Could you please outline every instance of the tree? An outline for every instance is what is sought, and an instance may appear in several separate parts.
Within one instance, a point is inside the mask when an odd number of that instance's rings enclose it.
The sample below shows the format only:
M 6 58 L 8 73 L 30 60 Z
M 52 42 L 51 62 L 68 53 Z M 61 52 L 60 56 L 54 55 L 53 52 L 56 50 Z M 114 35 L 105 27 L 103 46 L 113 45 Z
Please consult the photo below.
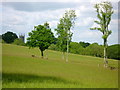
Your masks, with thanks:
M 103 55 L 103 51 L 102 53 L 103 47 L 103 46 L 97 44 L 99 43 L 92 43 L 94 44 L 90 44 L 89 46 L 85 48 L 86 52 L 86 55 L 89 55 L 98 57 L 102 57 Z
M 70 53 L 78 54 L 82 54 L 84 48 L 78 43 L 76 42 L 70 42 Z
M 56 45 L 55 44 L 51 44 L 49 48 L 51 50 L 59 51 Z
M 108 36 L 112 33 L 112 31 L 108 29 L 108 27 L 110 23 L 111 19 L 111 15 L 113 14 L 113 9 L 111 8 L 113 8 L 111 3 L 109 2 L 101 2 L 103 3 L 95 4 L 95 6 L 96 10 L 98 19 L 100 20 L 96 21 L 98 20 L 93 21 L 99 25 L 99 27 L 95 27 L 90 29 L 93 30 L 100 30 L 98 31 L 102 32 L 103 36 L 102 37 L 104 41 L 104 66 L 107 67 L 108 65 L 107 55 L 106 54 L 108 44 L 107 46 L 107 40 Z
M 33 31 L 29 33 L 29 37 L 26 39 L 28 40 L 27 43 L 29 46 L 30 47 L 39 47 L 39 50 L 40 48 L 42 59 L 43 57 L 43 52 L 45 49 L 49 49 L 48 48 L 54 41 L 54 37 L 53 33 L 52 33 L 50 28 L 48 28 L 47 29 L 46 24 L 48 24 L 47 26 L 50 26 L 48 25 L 50 24 L 46 23 L 44 25 L 42 25 L 34 26 L 34 30 L 31 30 Z
M 80 45 L 85 48 L 89 46 L 90 44 L 91 43 L 79 42 Z
M 15 42 L 13 41 L 19 37 L 15 34 L 16 33 L 10 32 L 8 31 L 7 33 L 3 34 L 2 33 L 2 38 L 6 43 L 10 43 Z
M 13 44 L 18 45 L 24 46 L 26 44 L 22 41 L 23 40 L 19 38 L 18 40 L 18 38 L 14 40 Z
M 57 44 L 61 51 L 64 53 L 67 51 L 67 55 L 66 62 L 68 62 L 68 56 L 69 48 L 69 44 L 71 40 L 72 34 L 71 29 L 73 28 L 75 19 L 76 18 L 75 11 L 76 10 L 69 10 L 68 12 L 67 10 L 62 18 L 60 18 L 60 22 L 57 26 L 57 29 L 54 30 L 57 31 L 58 38 L 58 42 L 57 43 L 59 44 Z
M 108 47 L 107 51 L 108 53 L 107 52 L 108 58 L 120 60 L 120 51 L 119 53 L 120 49 L 120 44 L 117 44 L 109 46 Z
M 64 29 L 63 22 L 61 18 L 60 22 L 61 23 L 57 25 L 57 29 L 54 30 L 57 31 L 58 39 L 56 44 L 59 50 L 63 52 L 63 58 L 64 60 L 64 55 L 66 51 L 67 45 L 66 47 L 67 43 L 67 33 Z

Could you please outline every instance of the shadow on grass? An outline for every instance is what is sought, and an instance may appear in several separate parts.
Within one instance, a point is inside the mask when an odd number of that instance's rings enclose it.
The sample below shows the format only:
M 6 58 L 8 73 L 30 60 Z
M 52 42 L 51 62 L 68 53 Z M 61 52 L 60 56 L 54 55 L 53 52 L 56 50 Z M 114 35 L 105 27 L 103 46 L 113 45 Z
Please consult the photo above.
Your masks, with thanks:
M 58 83 L 71 84 L 78 84 L 75 82 L 68 81 L 66 80 L 58 77 L 48 76 L 38 76 L 26 74 L 22 74 L 8 73 L 2 73 L 2 79 L 3 83 L 2 81 L 3 84 L 8 83 L 14 82 L 19 83 L 25 83 L 29 82 L 27 83 L 34 82 L 39 82 L 40 83 L 45 82 L 49 82 L 50 84 L 50 82 L 54 83 Z

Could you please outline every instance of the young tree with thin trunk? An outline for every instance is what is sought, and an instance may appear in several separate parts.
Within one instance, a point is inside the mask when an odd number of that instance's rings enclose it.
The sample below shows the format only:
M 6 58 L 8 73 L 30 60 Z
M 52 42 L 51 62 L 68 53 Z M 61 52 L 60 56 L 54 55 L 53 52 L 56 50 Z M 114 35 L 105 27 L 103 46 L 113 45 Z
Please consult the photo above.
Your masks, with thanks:
M 68 58 L 69 48 L 69 44 L 71 40 L 72 34 L 71 30 L 73 27 L 74 26 L 76 17 L 75 10 L 68 10 L 70 11 L 66 11 L 64 15 L 60 20 L 60 22 L 57 26 L 57 29 L 54 30 L 57 31 L 58 39 L 58 43 L 57 44 L 61 51 L 64 53 L 67 51 L 66 63 L 67 61 L 68 63 Z
M 93 30 L 100 30 L 98 31 L 102 32 L 103 36 L 102 36 L 104 43 L 103 42 L 104 46 L 104 66 L 107 67 L 108 66 L 107 53 L 107 45 L 108 47 L 107 41 L 108 37 L 112 32 L 112 31 L 108 29 L 111 19 L 111 17 L 113 13 L 113 8 L 111 3 L 109 2 L 101 2 L 103 3 L 95 4 L 95 8 L 97 13 L 97 16 L 99 20 L 97 21 L 98 20 L 93 21 L 99 25 L 99 27 L 95 27 L 90 29 Z
M 33 31 L 29 33 L 29 37 L 27 38 L 28 42 L 27 40 L 27 45 L 30 47 L 39 47 L 39 50 L 40 48 L 42 59 L 44 55 L 43 56 L 43 52 L 45 49 L 49 49 L 48 48 L 54 41 L 54 37 L 53 33 L 52 33 L 50 28 L 49 27 L 48 29 L 49 25 L 50 24 L 46 23 L 43 25 L 34 26 L 34 30 L 31 30 Z

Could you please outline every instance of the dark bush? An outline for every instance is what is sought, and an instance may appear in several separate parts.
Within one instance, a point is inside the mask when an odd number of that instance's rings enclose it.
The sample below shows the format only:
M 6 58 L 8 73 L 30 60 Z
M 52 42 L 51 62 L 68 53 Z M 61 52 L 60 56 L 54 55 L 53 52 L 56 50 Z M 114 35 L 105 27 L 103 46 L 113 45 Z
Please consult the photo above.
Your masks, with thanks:
M 18 37 L 15 33 L 11 32 L 6 32 L 8 33 L 2 34 L 2 39 L 7 43 L 13 43 L 15 39 L 19 38 Z
M 108 47 L 107 52 L 107 54 L 108 58 L 115 59 L 116 59 L 120 60 L 120 44 L 115 44 L 117 45 L 112 45 Z

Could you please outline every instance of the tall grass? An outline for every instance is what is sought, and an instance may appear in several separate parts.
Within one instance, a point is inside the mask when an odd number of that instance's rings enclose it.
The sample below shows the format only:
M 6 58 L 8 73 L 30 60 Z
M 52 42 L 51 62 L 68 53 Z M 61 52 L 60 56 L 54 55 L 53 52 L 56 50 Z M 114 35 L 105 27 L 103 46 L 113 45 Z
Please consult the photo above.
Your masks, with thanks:
M 63 61 L 62 58 L 62 54 L 61 52 L 53 51 L 49 50 L 45 51 L 45 57 L 47 51 L 48 56 L 48 60 L 47 58 L 42 59 L 40 56 L 40 52 L 39 49 L 36 48 L 32 49 L 28 49 L 28 47 L 20 46 L 13 45 L 3 44 L 3 51 L 2 55 L 3 57 L 2 61 L 3 67 L 2 74 L 3 72 L 3 83 L 2 83 L 4 88 L 14 88 L 12 87 L 19 88 L 65 88 L 117 88 L 118 86 L 118 71 L 117 69 L 113 70 L 111 70 L 108 68 L 104 68 L 103 65 L 103 59 L 89 56 L 85 56 L 72 54 L 69 54 L 69 61 L 67 64 L 64 59 Z M 110 59 L 109 60 L 109 65 L 116 67 L 118 67 L 118 61 Z M 35 56 L 36 57 L 32 57 L 33 53 Z

